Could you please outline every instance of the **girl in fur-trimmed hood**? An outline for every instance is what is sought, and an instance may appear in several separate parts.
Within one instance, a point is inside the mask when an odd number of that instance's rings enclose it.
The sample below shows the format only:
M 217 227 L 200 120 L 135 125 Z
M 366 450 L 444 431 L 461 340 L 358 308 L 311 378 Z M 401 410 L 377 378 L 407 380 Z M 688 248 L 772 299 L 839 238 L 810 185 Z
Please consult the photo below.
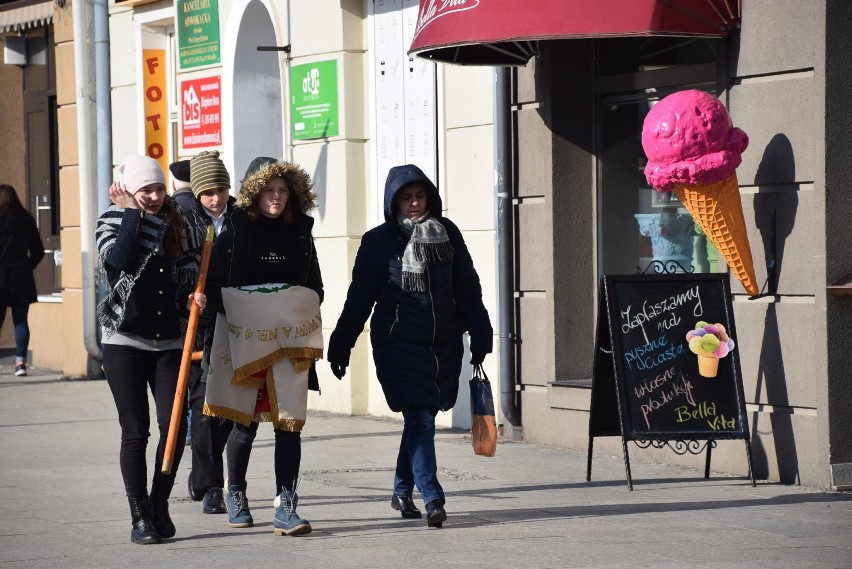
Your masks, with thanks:
M 287 184 L 290 196 L 285 208 L 283 222 L 292 223 L 296 213 L 308 214 L 317 207 L 317 195 L 313 190 L 313 183 L 309 175 L 296 164 L 282 161 L 277 161 L 271 158 L 262 157 L 256 159 L 250 164 L 240 190 L 236 203 L 237 207 L 246 210 L 253 221 L 260 213 L 258 202 L 258 197 L 271 178 L 280 176 Z
M 216 371 L 232 359 L 219 346 L 231 336 L 226 324 L 246 316 L 246 307 L 233 300 L 240 295 L 226 293 L 233 318 L 228 319 L 222 289 L 263 285 L 269 300 L 259 295 L 263 315 L 285 322 L 306 307 L 302 303 L 296 308 L 281 301 L 288 285 L 313 290 L 299 290 L 296 296 L 316 307 L 316 322 L 320 322 L 319 305 L 323 297 L 323 285 L 312 235 L 313 218 L 306 214 L 316 208 L 317 199 L 310 176 L 296 164 L 260 156 L 252 161 L 243 180 L 229 228 L 223 231 L 214 243 L 207 282 L 208 307 L 218 310 L 215 332 L 208 341 L 206 352 L 210 354 L 204 414 L 234 420 L 234 425 L 226 444 L 228 481 L 225 497 L 231 527 L 251 527 L 253 520 L 246 496 L 247 486 L 246 477 L 252 446 L 260 422 L 272 421 L 275 437 L 275 493 L 281 499 L 274 516 L 273 530 L 276 535 L 301 535 L 311 532 L 311 524 L 296 513 L 296 488 L 300 469 L 301 449 L 300 434 L 305 421 L 308 389 L 319 390 L 313 362 L 304 360 L 321 356 L 322 348 L 307 351 L 298 362 L 286 362 L 286 349 L 280 349 L 257 360 L 264 369 L 254 370 L 248 381 Z

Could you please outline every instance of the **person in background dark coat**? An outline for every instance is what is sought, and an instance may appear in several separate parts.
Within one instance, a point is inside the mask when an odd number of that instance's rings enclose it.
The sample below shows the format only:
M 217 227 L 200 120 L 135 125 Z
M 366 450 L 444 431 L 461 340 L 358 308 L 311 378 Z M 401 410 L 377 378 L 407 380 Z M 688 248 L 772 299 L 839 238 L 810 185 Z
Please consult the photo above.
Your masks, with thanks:
M 34 218 L 22 205 L 14 188 L 6 184 L 0 184 L 0 329 L 4 321 L 7 308 L 11 307 L 16 347 L 16 357 L 15 376 L 27 376 L 27 357 L 30 334 L 28 323 L 28 312 L 30 304 L 37 302 L 37 294 L 33 271 L 44 256 L 44 249 Z
M 493 331 L 487 311 L 483 305 L 480 281 L 460 231 L 450 220 L 442 216 L 442 202 L 436 187 L 420 169 L 412 165 L 392 167 L 386 180 L 384 204 L 385 223 L 364 234 L 356 258 L 345 305 L 330 339 L 327 357 L 334 374 L 341 379 L 349 363 L 350 353 L 372 310 L 370 336 L 377 375 L 390 409 L 403 414 L 404 424 L 397 462 L 391 506 L 407 518 L 419 518 L 422 514 L 413 502 L 412 493 L 416 484 L 426 506 L 428 526 L 440 527 L 446 518 L 444 492 L 437 478 L 437 467 L 434 443 L 436 413 L 455 406 L 464 351 L 463 332 L 470 332 L 471 364 L 481 364 L 486 354 L 492 351 Z
M 228 228 L 228 221 L 234 209 L 235 198 L 228 194 L 231 186 L 229 174 L 215 151 L 201 153 L 192 159 L 173 162 L 169 167 L 172 177 L 173 197 L 185 218 L 190 240 L 199 257 L 199 262 L 208 226 L 212 226 L 217 237 Z M 223 452 L 232 426 L 232 421 L 206 416 L 203 412 L 206 389 L 206 378 L 202 372 L 201 362 L 194 361 L 190 367 L 188 379 L 188 393 L 190 409 L 190 421 L 192 466 L 188 476 L 188 487 L 190 499 L 202 502 L 202 512 L 208 514 L 223 514 L 227 512 L 223 496 L 224 478 Z M 202 350 L 207 328 L 212 326 L 215 312 L 211 310 L 201 314 L 199 319 L 195 350 Z M 192 164 L 195 165 L 195 180 L 192 179 Z

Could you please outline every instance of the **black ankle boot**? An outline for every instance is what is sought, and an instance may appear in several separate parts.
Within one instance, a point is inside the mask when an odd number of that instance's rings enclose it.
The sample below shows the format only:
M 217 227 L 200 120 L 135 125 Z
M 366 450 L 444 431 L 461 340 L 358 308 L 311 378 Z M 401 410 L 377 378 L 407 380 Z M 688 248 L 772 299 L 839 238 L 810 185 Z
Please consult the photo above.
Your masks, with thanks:
M 138 544 L 158 544 L 162 543 L 162 538 L 153 524 L 150 501 L 147 496 L 141 499 L 129 498 L 132 520 L 131 541 Z
M 151 508 L 152 520 L 154 527 L 161 537 L 166 539 L 174 537 L 176 533 L 176 529 L 169 515 L 169 505 L 167 500 L 158 499 L 152 496 L 150 500 Z
M 149 501 L 151 506 L 151 515 L 154 527 L 162 538 L 170 538 L 174 536 L 176 532 L 175 527 L 169 514 L 169 506 L 168 499 L 174 484 L 174 478 L 165 476 L 161 471 L 157 471 L 153 477 Z
M 443 500 L 435 499 L 426 504 L 427 524 L 430 527 L 442 527 L 442 523 L 447 520 L 447 515 L 444 506 Z
M 403 495 L 393 494 L 391 501 L 391 507 L 395 510 L 400 511 L 402 517 L 411 519 L 416 518 L 421 518 L 422 514 L 415 504 L 411 496 Z

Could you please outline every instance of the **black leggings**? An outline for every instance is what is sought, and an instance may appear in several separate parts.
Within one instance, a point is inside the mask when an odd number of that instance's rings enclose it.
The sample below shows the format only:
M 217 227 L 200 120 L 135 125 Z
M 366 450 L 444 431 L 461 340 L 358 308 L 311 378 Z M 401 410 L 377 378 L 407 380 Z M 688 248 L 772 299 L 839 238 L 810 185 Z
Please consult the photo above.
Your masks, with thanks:
M 149 437 L 150 417 L 147 388 L 150 387 L 154 400 L 159 437 L 155 460 L 151 495 L 153 499 L 165 500 L 169 497 L 183 452 L 186 435 L 186 413 L 181 413 L 181 421 L 170 475 L 161 474 L 161 470 L 173 405 L 182 354 L 180 350 L 150 351 L 119 345 L 103 344 L 103 368 L 117 408 L 121 431 L 120 465 L 126 492 L 128 498 L 141 499 L 147 495 L 147 477 L 146 450 Z
M 275 429 L 275 469 L 276 485 L 275 496 L 281 492 L 282 487 L 290 491 L 295 491 L 301 462 L 301 432 L 292 432 Z M 226 448 L 228 467 L 229 485 L 246 484 L 246 475 L 253 443 L 256 436 L 259 424 L 254 422 L 247 426 L 235 422 L 228 439 Z

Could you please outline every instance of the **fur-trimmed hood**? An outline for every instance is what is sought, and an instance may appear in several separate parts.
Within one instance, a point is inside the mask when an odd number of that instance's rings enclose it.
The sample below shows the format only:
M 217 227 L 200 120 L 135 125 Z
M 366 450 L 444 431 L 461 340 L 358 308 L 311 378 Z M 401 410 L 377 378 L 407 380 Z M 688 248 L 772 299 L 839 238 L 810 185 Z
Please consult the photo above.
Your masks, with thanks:
M 287 181 L 290 194 L 289 198 L 296 207 L 299 213 L 306 214 L 317 208 L 317 195 L 313 190 L 313 183 L 308 173 L 297 165 L 286 161 L 276 161 L 264 165 L 243 180 L 241 188 L 237 197 L 236 206 L 241 209 L 248 209 L 251 205 L 256 203 L 260 192 L 270 179 L 277 176 L 281 177 Z

